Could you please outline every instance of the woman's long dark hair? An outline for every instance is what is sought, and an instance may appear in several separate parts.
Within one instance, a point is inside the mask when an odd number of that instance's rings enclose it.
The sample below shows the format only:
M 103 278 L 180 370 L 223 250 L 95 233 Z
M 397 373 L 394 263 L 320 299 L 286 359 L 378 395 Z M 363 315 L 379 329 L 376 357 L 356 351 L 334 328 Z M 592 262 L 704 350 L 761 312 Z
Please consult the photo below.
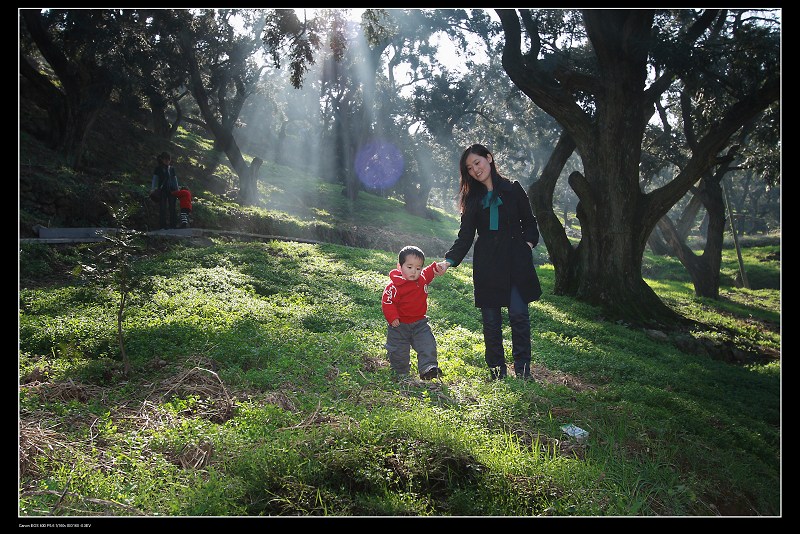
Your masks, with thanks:
M 485 195 L 487 191 L 486 187 L 471 176 L 467 169 L 467 159 L 470 154 L 475 154 L 487 158 L 491 154 L 491 164 L 490 162 L 492 185 L 494 190 L 502 178 L 497 171 L 494 155 L 484 146 L 480 144 L 473 144 L 464 151 L 460 159 L 460 187 L 458 201 L 458 208 L 463 215 L 468 206 L 476 205 Z

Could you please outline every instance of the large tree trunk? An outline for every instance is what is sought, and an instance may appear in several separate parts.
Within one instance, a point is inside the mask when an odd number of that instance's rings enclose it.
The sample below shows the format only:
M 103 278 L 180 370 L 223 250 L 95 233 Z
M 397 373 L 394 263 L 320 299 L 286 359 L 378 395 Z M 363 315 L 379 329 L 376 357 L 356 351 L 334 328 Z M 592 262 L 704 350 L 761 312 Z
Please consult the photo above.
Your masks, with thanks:
M 159 93 L 153 92 L 148 97 L 150 111 L 154 134 L 158 137 L 166 140 L 170 140 L 171 131 L 171 127 L 166 115 L 167 103 L 163 96 Z
M 110 81 L 99 75 L 101 79 L 81 84 L 82 88 L 77 94 L 73 93 L 67 94 L 67 120 L 61 150 L 67 162 L 75 169 L 82 165 L 87 138 L 95 121 L 110 98 L 112 87 Z M 85 79 L 97 78 L 97 76 L 86 75 Z
M 603 98 L 598 99 L 595 120 L 575 137 L 577 149 L 583 161 L 585 174 L 572 173 L 569 182 L 579 199 L 576 214 L 581 223 L 582 239 L 577 248 L 577 264 L 570 274 L 569 291 L 580 299 L 610 311 L 623 318 L 641 318 L 658 322 L 672 322 L 679 317 L 663 303 L 641 276 L 641 264 L 645 246 L 652 227 L 646 220 L 647 208 L 644 196 L 639 187 L 639 168 L 646 113 L 646 103 L 643 94 L 653 12 L 612 12 L 601 17 L 593 9 L 584 14 L 587 32 L 595 50 L 600 68 L 598 80 L 604 91 Z
M 351 137 L 348 128 L 345 127 L 342 120 L 338 120 L 334 126 L 335 135 L 334 146 L 335 161 L 337 173 L 344 179 L 344 187 L 342 193 L 349 201 L 353 201 L 357 199 L 361 184 L 354 167 L 355 156 L 359 146 L 359 143 Z
M 427 217 L 427 203 L 430 187 L 429 182 L 426 190 L 424 181 L 418 181 L 413 179 L 413 177 L 407 177 L 403 182 L 404 186 L 403 191 L 403 198 L 405 211 L 416 216 Z M 418 189 L 417 185 L 421 185 Z
M 21 73 L 33 81 L 39 92 L 46 92 L 52 99 L 46 106 L 51 124 L 54 129 L 51 140 L 63 157 L 66 163 L 76 170 L 80 166 L 87 137 L 95 120 L 110 98 L 112 86 L 108 73 L 100 66 L 92 62 L 96 59 L 92 57 L 78 58 L 75 62 L 66 56 L 50 37 L 43 26 L 38 10 L 24 9 L 21 13 L 32 37 L 43 56 L 55 73 L 61 84 L 61 88 L 46 88 L 43 84 L 52 84 L 48 79 L 32 74 L 37 72 L 28 61 L 21 62 Z
M 584 174 L 573 172 L 568 181 L 580 200 L 576 210 L 582 231 L 581 242 L 574 250 L 552 208 L 552 187 L 547 198 L 537 198 L 537 217 L 557 272 L 555 292 L 570 295 L 601 308 L 611 315 L 640 322 L 674 322 L 680 317 L 664 304 L 641 277 L 641 263 L 645 246 L 653 224 L 646 222 L 647 202 L 639 188 L 639 166 L 645 117 L 645 100 L 642 95 L 646 74 L 646 63 L 653 13 L 649 11 L 610 11 L 601 17 L 590 11 L 585 15 L 587 32 L 595 47 L 599 68 L 597 83 L 604 89 L 592 121 L 564 90 L 555 90 L 536 66 L 530 74 L 531 64 L 519 53 L 520 37 L 519 21 L 516 13 L 498 10 L 506 35 L 503 64 L 513 81 L 542 108 L 560 121 L 567 133 L 559 142 L 564 152 L 559 158 L 564 160 L 570 153 L 568 144 L 574 144 L 584 164 Z M 557 179 L 557 173 L 551 169 L 550 181 Z
M 215 121 L 209 123 L 209 117 L 205 117 L 215 137 L 215 142 L 226 155 L 235 172 L 239 178 L 240 192 L 243 187 L 248 188 L 245 184 L 253 175 L 249 166 L 245 160 L 232 133 L 220 125 Z M 240 196 L 240 200 L 247 202 L 247 198 Z M 252 190 L 247 194 L 252 196 Z
M 180 104 L 180 100 L 189 92 L 185 91 L 181 94 L 166 101 L 162 94 L 155 93 L 149 97 L 154 132 L 157 136 L 166 140 L 171 140 L 174 136 L 183 119 L 183 110 Z M 165 111 L 170 100 L 175 110 L 175 120 L 170 124 Z M 198 124 L 205 128 L 205 123 Z
M 172 139 L 174 136 L 183 119 L 183 110 L 180 104 L 178 98 L 173 102 L 173 106 L 175 109 L 175 119 L 169 130 L 167 139 Z
M 539 230 L 546 245 L 555 274 L 554 293 L 559 294 L 566 294 L 572 278 L 571 269 L 574 264 L 573 257 L 575 251 L 567 237 L 562 224 L 556 215 L 553 202 L 556 183 L 565 165 L 575 148 L 575 143 L 565 131 L 561 136 L 556 146 L 543 170 L 540 178 L 530 186 L 528 192 L 533 212 L 536 217 Z
M 666 256 L 671 254 L 672 250 L 666 241 L 666 237 L 661 230 L 659 225 L 657 225 L 648 238 L 648 245 L 652 253 L 659 256 Z
M 414 152 L 416 159 L 416 172 L 410 172 L 406 171 L 401 179 L 403 183 L 403 195 L 406 212 L 422 217 L 428 217 L 428 211 L 427 206 L 432 186 L 432 181 L 431 177 L 425 170 L 432 168 L 433 163 L 429 152 L 421 150 L 415 149 Z
M 66 127 L 67 114 L 65 109 L 66 103 L 63 93 L 55 86 L 36 68 L 30 62 L 24 55 L 20 55 L 20 72 L 27 83 L 20 82 L 20 90 L 33 99 L 39 107 L 46 111 L 48 118 L 48 128 L 43 133 L 46 144 L 52 149 L 56 149 L 61 145 Z
M 663 303 L 641 276 L 641 262 L 650 230 L 645 222 L 646 204 L 638 185 L 645 110 L 641 92 L 644 86 L 646 51 L 647 47 L 633 48 L 616 41 L 622 34 L 647 43 L 652 16 L 631 13 L 626 16 L 598 19 L 593 26 L 586 22 L 592 40 L 606 42 L 607 48 L 596 48 L 602 67 L 599 82 L 605 89 L 604 98 L 599 100 L 594 122 L 585 124 L 571 136 L 584 164 L 584 174 L 573 172 L 568 179 L 579 200 L 576 212 L 582 231 L 581 243 L 573 250 L 565 236 L 560 241 L 568 246 L 568 254 L 560 245 L 552 261 L 561 263 L 556 290 L 597 306 L 618 317 L 648 322 L 673 322 L 680 318 Z M 629 54 L 628 61 L 611 61 L 612 50 L 624 49 Z M 548 213 L 554 227 L 556 219 L 550 198 Z M 558 234 L 563 234 L 563 228 L 559 222 Z
M 707 211 L 706 239 L 703 254 L 698 256 L 685 242 L 686 236 L 681 234 L 668 217 L 662 218 L 658 223 L 658 227 L 664 237 L 671 251 L 679 260 L 686 269 L 692 279 L 696 296 L 719 299 L 720 269 L 725 223 L 725 208 L 720 181 L 725 172 L 723 168 L 715 177 L 703 179 L 696 195 L 701 200 Z
M 577 216 L 581 223 L 582 237 L 573 257 L 573 262 L 565 275 L 564 292 L 586 302 L 596 305 L 618 317 L 645 323 L 674 323 L 681 317 L 664 304 L 649 285 L 644 282 L 641 273 L 642 259 L 650 228 L 644 220 L 644 199 L 642 194 L 627 195 L 610 180 L 601 183 L 597 180 L 590 181 L 578 172 L 573 172 L 569 181 L 579 198 Z M 638 164 L 631 168 L 621 168 L 613 162 L 629 162 L 638 155 L 638 144 L 635 156 L 614 155 L 614 145 L 609 136 L 600 135 L 596 154 L 584 158 L 588 176 L 628 176 L 630 180 L 638 181 Z M 621 152 L 626 150 L 624 141 L 616 145 Z M 592 162 L 599 163 L 598 168 L 592 172 Z M 611 156 L 606 159 L 601 156 L 603 152 Z
M 258 173 L 263 161 L 261 158 L 254 158 L 250 167 L 245 175 L 241 175 L 240 182 L 241 185 L 239 197 L 241 202 L 248 205 L 255 205 L 259 203 L 259 198 L 257 186 L 258 178 Z
M 240 191 L 244 181 L 245 182 L 252 177 L 252 173 L 239 148 L 232 133 L 233 127 L 233 121 L 228 120 L 229 124 L 225 125 L 218 119 L 211 107 L 208 94 L 204 85 L 194 48 L 194 40 L 189 31 L 185 30 L 180 33 L 180 40 L 181 48 L 186 58 L 190 75 L 190 87 L 207 127 L 212 134 L 214 139 L 215 147 L 224 152 L 239 179 Z
M 572 139 L 584 166 L 583 173 L 573 172 L 568 182 L 580 200 L 576 209 L 582 232 L 581 242 L 572 250 L 559 221 L 558 228 L 537 208 L 537 214 L 556 269 L 556 290 L 602 308 L 607 315 L 640 324 L 658 324 L 680 322 L 684 318 L 664 304 L 642 278 L 641 267 L 647 239 L 658 221 L 716 162 L 716 156 L 738 129 L 779 97 L 780 79 L 769 80 L 759 89 L 729 107 L 726 114 L 693 147 L 692 156 L 681 172 L 667 185 L 645 194 L 639 184 L 639 169 L 644 129 L 654 109 L 654 101 L 671 83 L 671 76 L 664 75 L 645 89 L 654 14 L 652 10 L 584 10 L 583 17 L 595 62 L 592 74 L 536 59 L 542 50 L 535 21 L 529 12 L 520 10 L 531 39 L 530 50 L 523 53 L 520 19 L 515 10 L 497 9 L 505 35 L 502 63 L 514 84 L 541 108 L 557 120 Z M 687 42 L 703 32 L 715 18 L 710 12 L 687 30 Z M 588 112 L 575 98 L 576 93 L 594 94 L 594 109 Z

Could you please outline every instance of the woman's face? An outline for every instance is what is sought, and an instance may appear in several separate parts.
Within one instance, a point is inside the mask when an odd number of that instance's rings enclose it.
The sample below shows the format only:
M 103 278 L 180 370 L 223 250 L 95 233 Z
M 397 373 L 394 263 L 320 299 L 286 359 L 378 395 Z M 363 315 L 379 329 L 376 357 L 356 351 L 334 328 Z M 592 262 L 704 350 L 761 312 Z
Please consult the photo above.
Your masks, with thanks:
M 467 170 L 470 176 L 485 186 L 490 190 L 492 189 L 491 176 L 491 167 L 492 155 L 488 154 L 486 158 L 478 154 L 469 153 L 465 161 Z

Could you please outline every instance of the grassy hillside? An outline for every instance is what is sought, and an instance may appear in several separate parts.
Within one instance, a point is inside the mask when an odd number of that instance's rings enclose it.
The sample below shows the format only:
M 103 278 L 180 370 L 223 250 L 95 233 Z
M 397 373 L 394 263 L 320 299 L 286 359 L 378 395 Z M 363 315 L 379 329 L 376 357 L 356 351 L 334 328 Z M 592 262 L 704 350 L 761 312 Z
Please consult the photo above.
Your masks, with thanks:
M 128 210 L 126 224 L 141 231 L 157 227 L 157 207 L 147 197 L 156 155 L 165 150 L 171 153 L 181 184 L 189 187 L 194 194 L 193 227 L 229 230 L 267 235 L 281 235 L 393 251 L 407 244 L 416 244 L 433 257 L 440 257 L 451 244 L 458 227 L 457 215 L 433 208 L 429 218 L 414 216 L 404 211 L 402 202 L 361 191 L 353 203 L 341 194 L 342 186 L 285 166 L 266 161 L 259 171 L 260 206 L 244 207 L 234 202 L 237 182 L 224 154 L 213 150 L 213 143 L 197 133 L 180 128 L 171 143 L 159 141 L 141 125 L 122 116 L 112 108 L 105 111 L 89 139 L 85 167 L 80 173 L 63 168 L 55 155 L 44 147 L 34 134 L 43 128 L 42 112 L 24 100 L 21 105 L 20 156 L 20 237 L 35 237 L 34 226 L 119 226 L 112 214 L 113 209 L 124 207 Z M 245 154 L 247 161 L 254 156 Z
M 335 185 L 269 162 L 262 167 L 263 208 L 243 208 L 227 199 L 231 173 L 200 135 L 182 130 L 170 148 L 154 141 L 141 126 L 121 124 L 108 115 L 93 140 L 87 171 L 77 174 L 63 169 L 27 129 L 20 132 L 20 235 L 26 236 L 34 225 L 113 225 L 107 205 L 133 205 L 132 227 L 146 229 L 156 218 L 145 194 L 155 153 L 169 149 L 196 197 L 195 226 L 335 241 L 321 244 L 207 238 L 179 241 L 148 240 L 130 263 L 133 287 L 123 315 L 123 342 L 134 372 L 123 375 L 117 332 L 119 284 L 112 272 L 90 279 L 78 276 L 82 265 L 99 265 L 101 245 L 55 246 L 21 243 L 19 306 L 19 523 L 50 517 L 331 516 L 768 516 L 781 515 L 780 245 L 752 242 L 744 257 L 754 290 L 736 287 L 736 254 L 725 250 L 720 301 L 696 298 L 686 273 L 674 259 L 645 257 L 645 279 L 669 305 L 699 322 L 694 331 L 664 334 L 605 320 L 599 310 L 553 294 L 553 268 L 539 259 L 544 298 L 531 306 L 535 381 L 489 381 L 483 357 L 480 315 L 472 303 L 471 267 L 467 262 L 433 281 L 429 310 L 445 377 L 433 382 L 393 379 L 383 350 L 385 325 L 379 298 L 400 242 L 414 242 L 435 258 L 453 240 L 458 224 L 454 216 L 437 211 L 435 221 L 406 215 L 398 201 L 361 193 L 356 204 L 348 204 Z M 581 443 L 561 430 L 569 422 L 590 432 Z M 60 202 L 35 202 L 43 189 Z M 71 198 L 80 209 L 63 207 Z
M 26 260 L 39 253 L 56 272 L 23 273 L 23 279 L 46 281 L 20 290 L 20 516 L 195 516 L 320 515 L 345 516 L 575 516 L 780 515 L 780 363 L 776 358 L 738 365 L 679 348 L 678 338 L 655 339 L 646 332 L 603 320 L 598 310 L 552 294 L 553 270 L 540 268 L 545 297 L 531 306 L 536 380 L 489 382 L 483 357 L 480 317 L 471 300 L 470 266 L 466 264 L 433 281 L 429 310 L 444 374 L 443 381 L 394 380 L 383 350 L 385 324 L 378 304 L 387 273 L 396 260 L 393 253 L 339 246 L 278 242 L 175 244 L 141 258 L 134 269 L 142 283 L 129 301 L 124 323 L 125 347 L 135 369 L 129 378 L 122 375 L 115 329 L 117 295 L 110 284 L 81 284 L 67 275 L 78 262 L 92 259 L 91 246 L 60 250 L 26 245 Z M 780 346 L 778 292 L 725 289 L 724 305 L 693 299 L 685 283 L 652 281 L 671 303 L 708 322 L 708 329 L 692 334 L 698 340 L 724 325 L 768 348 Z M 577 443 L 559 428 L 570 422 L 590 432 L 587 441 Z

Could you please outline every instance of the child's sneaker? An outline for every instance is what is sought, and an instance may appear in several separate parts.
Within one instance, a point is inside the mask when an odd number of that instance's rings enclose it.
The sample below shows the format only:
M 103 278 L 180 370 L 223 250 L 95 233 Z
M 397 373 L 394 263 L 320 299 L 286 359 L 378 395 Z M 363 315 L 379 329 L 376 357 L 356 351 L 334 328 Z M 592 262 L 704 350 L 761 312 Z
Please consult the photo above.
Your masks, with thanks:
M 420 376 L 422 380 L 432 380 L 436 378 L 443 376 L 443 372 L 437 367 L 433 367 L 421 375 Z

